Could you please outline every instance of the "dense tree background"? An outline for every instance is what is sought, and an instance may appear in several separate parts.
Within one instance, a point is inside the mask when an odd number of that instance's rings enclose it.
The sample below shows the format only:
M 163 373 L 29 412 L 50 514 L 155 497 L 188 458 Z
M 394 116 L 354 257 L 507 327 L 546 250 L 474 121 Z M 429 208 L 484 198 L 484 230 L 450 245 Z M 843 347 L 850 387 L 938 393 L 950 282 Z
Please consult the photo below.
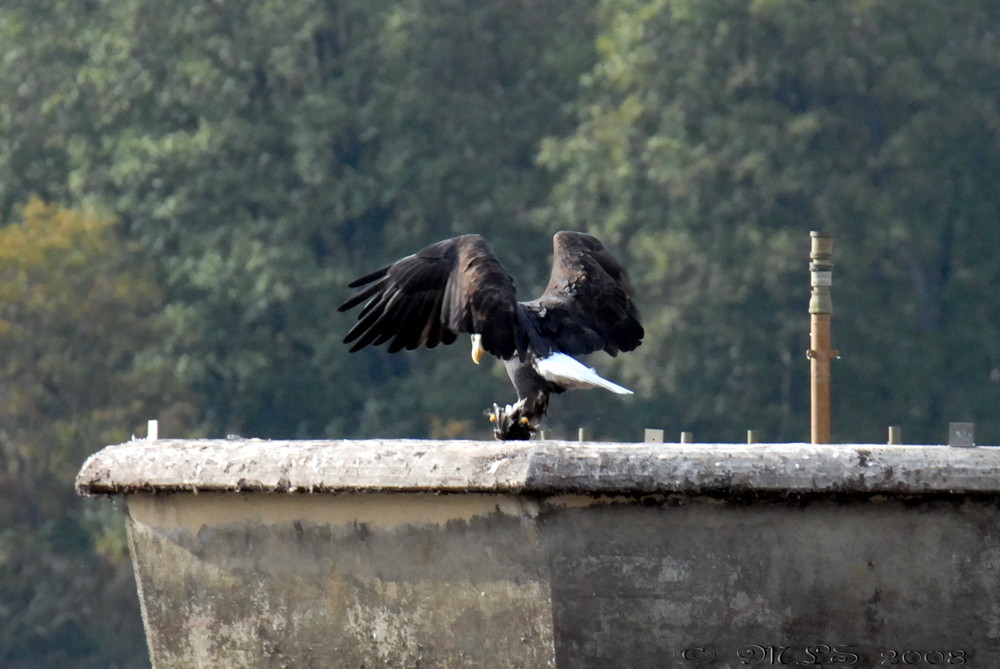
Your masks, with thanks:
M 74 499 L 72 477 L 87 453 L 139 431 L 146 418 L 160 417 L 165 436 L 356 437 L 488 437 L 481 409 L 512 394 L 500 365 L 471 367 L 466 346 L 391 356 L 375 350 L 349 356 L 340 340 L 352 317 L 336 313 L 349 279 L 448 235 L 472 230 L 486 235 L 529 296 L 545 284 L 552 231 L 583 228 L 601 237 L 631 267 L 648 335 L 636 354 L 589 361 L 638 393 L 629 399 L 582 393 L 554 401 L 549 433 L 563 437 L 585 423 L 597 438 L 635 440 L 644 426 L 693 431 L 703 441 L 734 441 L 753 427 L 770 441 L 807 439 L 808 231 L 822 229 L 835 233 L 834 342 L 844 358 L 834 364 L 834 439 L 882 442 L 887 424 L 901 424 L 908 443 L 940 443 L 950 420 L 974 420 L 980 443 L 1000 442 L 1000 188 L 1000 5 L 990 0 L 901 2 L 778 0 L 616 0 L 563 2 L 420 0 L 153 3 L 141 0 L 0 3 L 0 415 L 0 664 L 7 666 L 144 666 L 144 648 L 121 529 L 111 505 Z

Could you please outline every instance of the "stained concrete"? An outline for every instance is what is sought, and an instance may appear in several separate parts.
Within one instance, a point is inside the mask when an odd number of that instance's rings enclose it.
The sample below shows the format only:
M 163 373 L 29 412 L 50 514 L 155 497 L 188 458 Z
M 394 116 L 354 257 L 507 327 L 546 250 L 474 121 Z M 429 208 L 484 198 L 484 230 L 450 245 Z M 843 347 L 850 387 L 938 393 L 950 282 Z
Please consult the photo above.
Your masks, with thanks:
M 125 495 L 131 548 L 154 667 L 563 667 L 928 666 L 1000 667 L 1000 449 L 878 446 L 610 444 L 399 441 L 274 442 L 254 441 L 137 441 L 107 448 L 86 462 L 77 481 L 81 493 Z
M 554 653 L 548 567 L 542 556 L 533 504 L 521 509 L 515 500 L 462 496 L 351 494 L 319 497 L 209 494 L 202 495 L 136 496 L 128 500 L 130 538 L 151 652 L 156 667 L 460 667 L 465 666 L 552 667 Z

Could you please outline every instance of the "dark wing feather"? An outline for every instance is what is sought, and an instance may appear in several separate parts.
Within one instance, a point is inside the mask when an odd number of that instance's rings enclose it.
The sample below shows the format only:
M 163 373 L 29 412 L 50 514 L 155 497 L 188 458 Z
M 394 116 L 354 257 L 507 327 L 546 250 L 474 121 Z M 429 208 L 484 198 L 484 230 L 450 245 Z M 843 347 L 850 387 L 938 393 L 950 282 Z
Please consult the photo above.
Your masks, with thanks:
M 504 359 L 511 357 L 516 349 L 517 307 L 513 280 L 500 264 L 484 239 L 478 235 L 464 235 L 433 244 L 414 254 L 353 281 L 349 287 L 362 289 L 338 307 L 338 311 L 346 311 L 364 302 L 357 321 L 344 338 L 344 343 L 352 343 L 351 352 L 389 342 L 388 352 L 454 343 L 458 333 L 478 333 L 482 335 L 482 344 L 487 351 Z
M 602 350 L 613 356 L 620 351 L 631 351 L 640 345 L 644 334 L 632 296 L 632 288 L 626 272 L 597 239 L 586 233 L 561 231 L 553 237 L 554 260 L 549 283 L 540 298 L 523 305 L 535 318 L 540 333 L 553 342 L 557 349 L 570 355 L 580 355 Z

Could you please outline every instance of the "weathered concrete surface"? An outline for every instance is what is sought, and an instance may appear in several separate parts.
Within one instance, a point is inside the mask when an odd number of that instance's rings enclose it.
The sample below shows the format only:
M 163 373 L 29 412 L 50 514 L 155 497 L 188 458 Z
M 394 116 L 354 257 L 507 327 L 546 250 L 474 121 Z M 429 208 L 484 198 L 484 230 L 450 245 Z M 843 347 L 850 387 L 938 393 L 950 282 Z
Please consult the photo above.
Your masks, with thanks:
M 548 564 L 540 547 L 534 505 L 473 495 L 384 494 L 316 496 L 208 495 L 134 496 L 128 502 L 130 536 L 152 661 L 158 668 L 223 667 L 554 667 Z
M 294 492 L 381 491 L 531 492 L 545 494 L 564 492 L 607 493 L 728 493 L 739 490 L 813 494 L 823 492 L 868 493 L 995 492 L 1000 480 L 1000 451 L 993 448 L 957 449 L 939 446 L 925 446 L 770 444 L 633 444 L 545 441 L 515 443 L 429 440 L 302 441 L 233 440 L 140 440 L 106 448 L 87 460 L 77 478 L 77 489 L 84 494 L 114 494 L 150 490 L 160 492 L 256 491 Z
M 968 667 L 1000 667 L 1000 527 L 997 501 L 957 499 L 922 502 L 885 499 L 825 500 L 754 504 L 701 500 L 671 500 L 663 504 L 591 505 L 542 514 L 541 532 L 549 559 L 557 661 L 559 667 L 698 667 L 697 659 L 715 659 L 705 667 L 837 664 L 833 646 L 857 656 L 854 666 L 877 667 L 915 659 L 912 651 L 941 653 L 911 664 L 930 666 L 964 658 Z M 786 648 L 780 662 L 774 654 Z
M 126 494 L 130 542 L 154 667 L 734 667 L 791 665 L 1000 667 L 1000 449 L 872 446 L 612 444 L 394 441 L 284 442 L 237 441 L 138 441 L 107 448 L 84 464 L 77 486 L 85 494 Z

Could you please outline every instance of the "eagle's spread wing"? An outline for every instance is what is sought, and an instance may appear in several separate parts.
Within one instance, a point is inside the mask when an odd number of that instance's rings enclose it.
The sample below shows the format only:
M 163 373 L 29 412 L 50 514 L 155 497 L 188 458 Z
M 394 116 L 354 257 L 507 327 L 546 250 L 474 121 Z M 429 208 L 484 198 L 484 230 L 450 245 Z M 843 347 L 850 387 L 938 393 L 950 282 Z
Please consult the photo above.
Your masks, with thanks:
M 367 300 L 358 316 L 358 320 L 344 338 L 345 343 L 353 343 L 351 351 L 389 342 L 388 352 L 454 343 L 458 333 L 480 333 L 484 350 L 505 359 L 510 358 L 516 349 L 515 330 L 517 320 L 514 282 L 480 235 L 468 234 L 439 242 L 352 282 L 349 287 L 363 289 L 339 306 L 338 311 L 346 311 Z
M 639 346 L 644 334 L 632 296 L 632 288 L 626 272 L 596 238 L 585 233 L 561 231 L 555 234 L 553 241 L 553 267 L 547 287 L 538 299 L 525 304 L 526 308 L 535 313 L 538 325 L 544 335 L 552 341 L 557 349 L 570 355 L 583 355 L 600 349 L 615 357 L 619 351 L 630 351 Z

